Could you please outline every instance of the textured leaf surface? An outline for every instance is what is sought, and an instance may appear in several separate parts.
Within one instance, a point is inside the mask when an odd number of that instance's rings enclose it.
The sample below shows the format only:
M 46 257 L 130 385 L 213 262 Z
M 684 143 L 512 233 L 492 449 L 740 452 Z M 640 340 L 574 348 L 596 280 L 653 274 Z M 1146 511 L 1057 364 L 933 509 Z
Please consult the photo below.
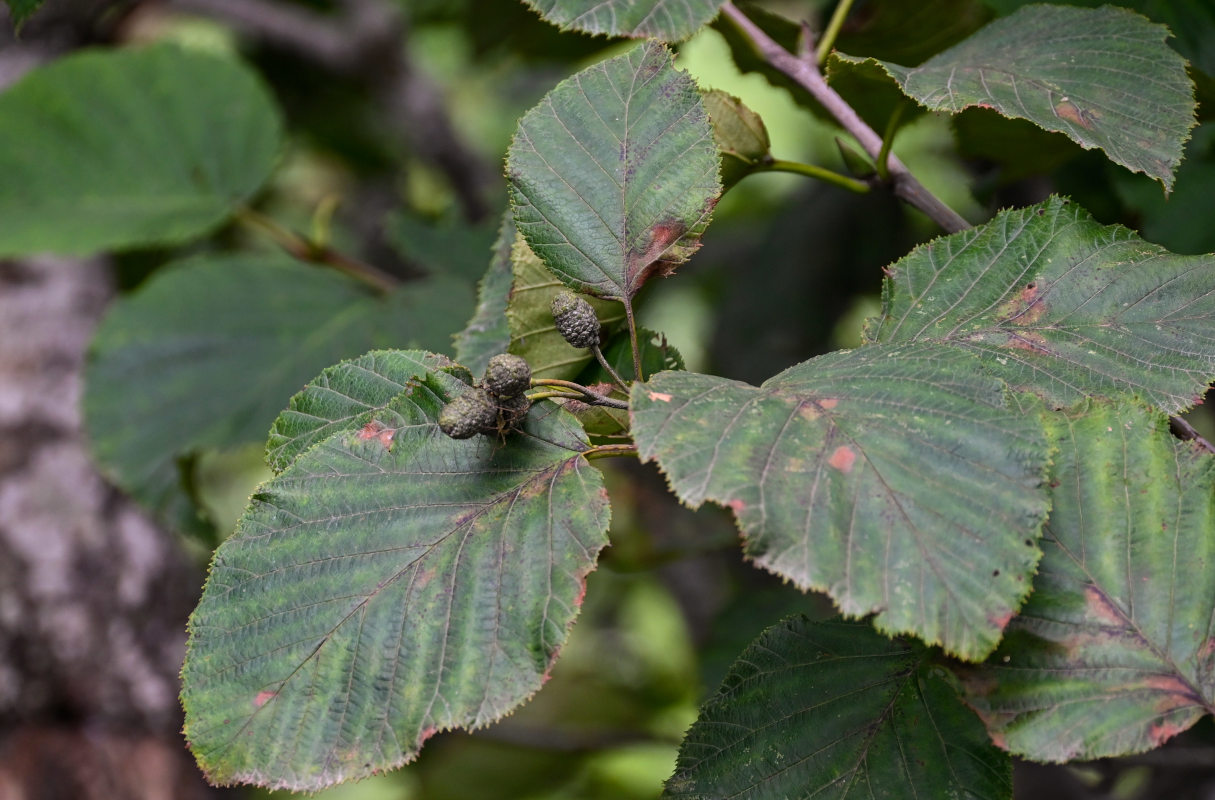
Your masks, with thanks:
M 963 705 L 943 669 L 932 664 L 927 649 L 914 643 L 887 640 L 862 623 L 812 622 L 799 615 L 770 628 L 742 653 L 683 741 L 674 776 L 668 781 L 664 797 L 698 799 L 731 797 L 746 800 L 789 798 L 958 797 L 1008 800 L 1012 795 L 1011 759 L 992 746 L 980 721 Z
M 696 249 L 720 191 L 717 147 L 700 95 L 689 76 L 673 68 L 669 52 L 659 43 L 647 42 L 621 56 L 598 63 L 561 83 L 522 118 L 507 159 L 517 226 L 537 256 L 565 283 L 576 290 L 628 301 L 652 274 L 670 272 Z
M 0 253 L 0 257 L 45 251 L 75 254 L 140 245 L 177 243 L 202 234 L 215 226 L 262 184 L 273 166 L 281 142 L 280 122 L 270 97 L 253 73 L 232 60 L 158 45 L 146 49 L 91 51 L 71 55 L 33 72 L 0 96 Z
M 512 254 L 514 277 L 506 312 L 510 336 L 509 351 L 528 360 L 535 378 L 573 379 L 594 357 L 590 350 L 569 345 L 557 330 L 551 310 L 552 297 L 567 287 L 550 273 L 520 235 L 516 240 Z M 610 331 L 625 319 L 623 306 L 617 302 L 587 297 L 605 330 Z
M 463 330 L 455 336 L 456 359 L 479 376 L 494 355 L 506 352 L 510 342 L 510 333 L 506 315 L 513 279 L 511 252 L 516 236 L 512 212 L 508 209 L 503 218 L 489 266 L 478 286 L 478 302 L 473 316 Z
M 1112 406 L 1087 403 L 1067 413 L 1055 415 L 1054 436 L 1058 443 L 1053 510 L 1043 538 L 1044 555 L 1032 596 L 993 658 L 967 678 L 968 695 L 1001 745 L 1030 759 L 1055 762 L 1116 756 L 1153 749 L 1215 708 L 1215 459 L 1167 435 L 1167 421 L 1132 404 Z
M 876 626 L 890 633 L 912 633 L 970 660 L 987 655 L 1026 594 L 1039 553 L 1035 543 L 1048 508 L 1043 480 L 1048 452 L 1039 419 L 1007 409 L 1000 381 L 978 374 L 976 360 L 950 347 L 868 347 L 820 357 L 788 369 L 758 387 L 698 373 L 661 373 L 633 388 L 633 433 L 643 459 L 657 461 L 679 497 L 695 508 L 708 499 L 732 509 L 744 534 L 747 556 L 802 588 L 828 592 L 846 615 L 858 616 L 877 611 Z
M 1072 404 L 1088 396 L 1133 393 L 1171 412 L 1189 407 L 1201 397 L 1215 372 L 1215 256 L 1177 256 L 1121 227 L 1101 227 L 1084 210 L 1056 197 L 1038 206 L 1002 212 L 986 225 L 923 245 L 888 270 L 884 312 L 871 336 L 881 342 L 936 341 L 950 343 L 980 355 L 983 364 L 1015 387 L 1035 391 L 1059 407 Z
M 594 34 L 679 41 L 687 38 L 714 18 L 725 0 L 524 0 L 548 21 L 563 28 Z
M 337 273 L 275 257 L 200 257 L 163 269 L 126 300 L 113 306 L 96 333 L 86 373 L 85 413 L 94 455 L 111 478 L 164 521 L 187 530 L 196 524 L 196 514 L 181 485 L 176 459 L 198 449 L 264 442 L 268 428 L 291 396 L 327 366 L 377 346 L 414 345 L 442 349 L 459 320 L 465 319 L 472 302 L 462 284 L 439 281 L 410 284 L 388 297 L 376 296 L 355 281 Z
M 1114 162 L 1157 179 L 1169 189 L 1190 129 L 1195 124 L 1193 86 L 1185 71 L 1185 60 L 1165 44 L 1167 29 L 1125 9 L 1109 6 L 1096 9 L 1035 5 L 994 21 L 956 46 L 913 68 L 881 61 L 883 67 L 909 95 L 931 110 L 956 113 L 970 106 L 989 107 L 1005 115 L 1029 120 L 1047 130 L 1061 132 L 1085 148 L 1101 148 Z
M 433 371 L 446 372 L 471 385 L 474 377 L 468 371 L 445 356 L 418 350 L 383 350 L 374 351 L 327 368 L 291 399 L 287 409 L 277 417 L 270 431 L 266 449 L 268 465 L 277 473 L 289 466 L 299 455 L 313 445 L 339 432 L 359 430 L 372 421 L 375 414 L 385 408 L 414 381 Z M 367 431 L 378 433 L 374 424 Z
M 286 471 L 260 489 L 234 535 L 218 549 L 201 603 L 190 621 L 191 636 L 183 676 L 186 735 L 205 773 L 219 783 L 248 782 L 293 789 L 312 789 L 398 766 L 414 757 L 425 740 L 442 729 L 481 727 L 503 716 L 534 693 L 544 681 L 580 604 L 585 579 L 606 541 L 608 510 L 601 475 L 584 460 L 585 436 L 573 418 L 550 402 L 534 407 L 522 432 L 501 443 L 485 437 L 457 442 L 439 433 L 436 421 L 442 403 L 467 386 L 452 376 L 434 373 L 376 416 L 376 431 L 341 432 L 301 455 Z
M 1157 22 L 1166 24 L 1175 39 L 1173 43 L 1177 50 L 1196 67 L 1211 75 L 1215 75 L 1215 49 L 1211 48 L 1210 43 L 1215 35 L 1215 6 L 1204 0 L 1121 0 L 1117 5 L 1133 9 Z M 1036 0 L 984 0 L 984 3 L 1001 14 L 1008 14 Z M 1056 0 L 1055 4 L 1094 7 L 1106 4 L 1105 0 Z

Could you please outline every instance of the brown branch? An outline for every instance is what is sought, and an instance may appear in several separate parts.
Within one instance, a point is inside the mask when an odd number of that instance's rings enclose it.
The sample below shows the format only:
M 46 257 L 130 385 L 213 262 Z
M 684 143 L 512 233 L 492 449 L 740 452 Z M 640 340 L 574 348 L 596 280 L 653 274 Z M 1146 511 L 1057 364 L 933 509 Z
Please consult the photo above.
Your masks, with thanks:
M 1202 450 L 1215 455 L 1215 446 L 1201 435 L 1190 423 L 1181 417 L 1176 415 L 1170 417 L 1170 429 L 1174 436 L 1184 441 L 1194 441 Z
M 731 3 L 726 2 L 721 11 L 750 41 L 760 56 L 811 94 L 861 145 L 872 158 L 877 159 L 882 152 L 882 137 L 863 121 L 852 107 L 828 85 L 814 60 L 813 54 L 800 58 L 787 51 Z M 971 227 L 969 223 L 921 184 L 897 156 L 889 154 L 887 165 L 890 185 L 896 195 L 924 213 L 949 233 L 961 231 Z
M 406 47 L 407 25 L 400 9 L 384 0 L 342 0 L 338 14 L 327 15 L 274 0 L 170 0 L 169 7 L 217 18 L 244 35 L 296 53 L 332 71 L 358 79 L 369 86 L 394 129 L 412 150 L 444 172 L 469 221 L 480 221 L 489 211 L 484 195 L 494 172 L 486 162 L 462 142 L 449 118 L 438 87 L 411 64 Z

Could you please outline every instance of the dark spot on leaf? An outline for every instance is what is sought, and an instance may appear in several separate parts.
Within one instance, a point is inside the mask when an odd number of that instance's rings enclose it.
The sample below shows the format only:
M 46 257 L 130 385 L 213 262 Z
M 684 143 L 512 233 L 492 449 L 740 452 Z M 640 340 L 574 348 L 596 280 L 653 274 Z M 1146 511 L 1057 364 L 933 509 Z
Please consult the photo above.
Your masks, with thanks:
M 1025 539 L 1024 542 L 1026 546 L 1032 547 L 1034 542 L 1030 539 Z
M 1000 574 L 1000 570 L 996 569 L 997 570 L 993 570 L 992 575 L 994 577 L 998 577 Z

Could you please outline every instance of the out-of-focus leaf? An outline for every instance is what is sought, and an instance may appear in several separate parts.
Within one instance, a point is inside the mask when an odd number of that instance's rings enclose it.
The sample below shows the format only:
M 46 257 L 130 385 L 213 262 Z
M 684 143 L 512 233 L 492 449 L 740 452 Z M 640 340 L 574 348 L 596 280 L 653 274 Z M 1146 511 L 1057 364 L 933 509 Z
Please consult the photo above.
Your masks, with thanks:
M 995 21 L 961 43 L 915 68 L 877 61 L 909 95 L 931 110 L 956 113 L 973 106 L 991 108 L 1007 116 L 1026 119 L 1047 130 L 1061 132 L 1086 149 L 1100 147 L 1112 161 L 1157 179 L 1169 190 L 1185 141 L 1195 122 L 1193 85 L 1186 73 L 1184 60 L 1165 44 L 1166 29 L 1124 9 L 1107 6 L 1095 10 L 1037 4 Z
M 551 310 L 552 298 L 565 288 L 533 253 L 522 236 L 517 236 L 513 249 L 514 279 L 506 311 L 510 335 L 509 352 L 525 357 L 532 369 L 533 377 L 542 378 L 573 379 L 594 357 L 590 350 L 570 346 L 557 330 Z M 610 331 L 624 320 L 623 306 L 617 302 L 587 297 L 602 324 Z
M 1055 461 L 1053 509 L 1043 538 L 1044 555 L 1030 600 L 989 662 L 969 672 L 964 680 L 970 703 L 983 715 L 998 745 L 1033 760 L 1056 762 L 1120 756 L 1154 748 L 1215 710 L 1215 473 L 1215 460 L 1192 445 L 1170 438 L 1166 419 L 1133 404 L 1105 405 L 1089 402 L 1053 418 L 1052 432 L 1059 449 Z
M 713 127 L 714 138 L 722 154 L 721 175 L 723 186 L 727 188 L 751 172 L 758 163 L 771 158 L 769 136 L 761 118 L 738 98 L 719 90 L 712 90 L 704 93 L 703 99 Z
M 512 212 L 508 209 L 503 217 L 490 264 L 478 287 L 478 303 L 473 316 L 464 329 L 455 336 L 456 359 L 478 375 L 483 372 L 490 358 L 507 351 L 511 338 L 507 320 L 507 306 L 513 282 L 512 249 L 516 236 Z
M 731 797 L 743 800 L 798 797 L 833 798 L 866 797 L 963 797 L 987 800 L 1009 800 L 1012 795 L 1011 759 L 991 745 L 981 722 L 960 700 L 946 671 L 932 663 L 931 652 L 917 643 L 887 640 L 860 622 L 812 622 L 799 615 L 770 628 L 742 653 L 683 741 L 674 776 L 667 783 L 664 797 L 694 799 Z
M 308 791 L 398 766 L 414 757 L 429 736 L 454 727 L 476 728 L 498 720 L 537 691 L 548 675 L 581 603 L 586 578 L 607 538 L 608 507 L 600 473 L 585 462 L 586 437 L 574 419 L 550 402 L 533 407 L 522 431 L 504 441 L 450 439 L 437 429 L 441 406 L 468 386 L 452 375 L 432 373 L 374 416 L 377 433 L 342 431 L 309 450 L 257 493 L 234 535 L 218 549 L 203 597 L 191 620 L 188 652 L 182 675 L 187 738 L 204 771 L 217 783 L 243 782 Z
M 385 408 L 413 382 L 434 371 L 448 372 L 469 385 L 474 381 L 471 372 L 444 356 L 421 350 L 380 350 L 341 362 L 326 369 L 290 400 L 287 408 L 274 421 L 266 446 L 266 461 L 276 473 L 281 472 L 309 447 L 342 431 L 364 430 L 378 435 L 383 432 L 373 424 L 367 429 L 375 414 Z
M 1195 129 L 1193 138 L 1187 147 L 1187 154 L 1178 171 L 1176 189 L 1167 197 L 1162 196 L 1157 186 L 1144 177 L 1119 171 L 1110 177 L 1118 197 L 1135 215 L 1135 227 L 1148 241 L 1165 246 L 1171 251 L 1188 254 L 1202 254 L 1215 252 L 1215 225 L 1210 224 L 1210 190 L 1215 184 L 1215 123 L 1204 123 Z
M 594 34 L 679 41 L 687 38 L 715 17 L 724 0 L 524 0 L 546 20 L 559 27 Z
M 868 57 L 902 64 L 915 65 L 961 41 L 979 29 L 992 15 L 979 0 L 920 0 L 914 3 L 903 0 L 868 0 L 854 7 L 836 40 L 836 47 L 843 52 L 863 54 Z
M 575 290 L 630 303 L 634 294 L 654 274 L 668 274 L 695 251 L 720 192 L 717 149 L 701 97 L 690 77 L 673 67 L 670 54 L 660 43 L 648 42 L 621 56 L 596 64 L 560 84 L 522 118 L 507 159 L 517 227 L 535 253 L 554 274 Z
M 1063 134 L 1046 131 L 1025 120 L 1008 118 L 986 109 L 970 108 L 955 116 L 953 122 L 958 154 L 967 159 L 978 159 L 991 162 L 1000 168 L 999 181 L 1009 183 L 1036 175 L 1048 175 L 1083 152 L 1082 148 Z M 1153 181 L 1145 180 L 1155 197 L 1161 198 L 1160 187 Z M 1127 178 L 1134 179 L 1141 177 L 1122 172 Z M 1190 162 L 1188 158 L 1182 164 L 1181 170 Z
M 1089 395 L 1135 394 L 1173 413 L 1199 400 L 1215 373 L 1215 289 L 1215 258 L 1178 256 L 1146 242 L 1125 228 L 1099 226 L 1083 209 L 1056 197 L 1042 204 L 1003 212 L 982 226 L 923 245 L 888 269 L 883 314 L 869 333 L 869 339 L 884 342 L 937 341 L 978 353 L 985 367 L 1019 389 L 1035 391 L 1057 406 L 1071 405 Z
M 31 73 L 0 96 L 0 257 L 47 251 L 76 254 L 136 246 L 175 244 L 202 235 L 217 225 L 260 187 L 271 171 L 280 146 L 281 126 L 274 104 L 255 75 L 235 61 L 167 46 L 138 49 L 89 51 L 69 55 Z
M 15 29 L 19 30 L 25 21 L 43 4 L 44 0 L 5 0 L 6 4 L 9 8 L 11 21 Z
M 268 428 L 291 396 L 326 366 L 378 346 L 413 345 L 442 350 L 454 325 L 466 317 L 472 302 L 464 283 L 439 279 L 408 284 L 389 296 L 377 295 L 347 276 L 280 257 L 204 256 L 164 268 L 130 297 L 117 303 L 105 317 L 95 337 L 86 369 L 85 417 L 95 458 L 109 477 L 163 521 L 183 529 L 197 529 L 197 514 L 184 491 L 176 462 L 198 449 L 264 442 Z
M 890 633 L 912 633 L 966 659 L 981 659 L 995 647 L 1003 629 L 1027 593 L 1039 552 L 1035 544 L 1048 508 L 1045 485 L 1047 446 L 1039 419 L 1007 408 L 1001 381 L 983 375 L 974 358 L 952 347 L 869 347 L 826 355 L 795 366 L 757 387 L 712 376 L 681 372 L 661 373 L 632 389 L 632 432 L 644 461 L 657 461 L 677 496 L 694 508 L 709 499 L 732 510 L 745 537 L 745 553 L 757 563 L 805 588 L 827 592 L 846 615 L 859 616 L 877 612 L 876 627 Z
M 481 276 L 487 255 L 494 252 L 495 242 L 500 241 L 500 236 L 496 238 L 491 222 L 473 226 L 458 220 L 431 221 L 403 210 L 399 210 L 387 216 L 385 223 L 385 232 L 390 243 L 402 258 L 423 268 L 430 274 L 441 274 L 474 280 Z

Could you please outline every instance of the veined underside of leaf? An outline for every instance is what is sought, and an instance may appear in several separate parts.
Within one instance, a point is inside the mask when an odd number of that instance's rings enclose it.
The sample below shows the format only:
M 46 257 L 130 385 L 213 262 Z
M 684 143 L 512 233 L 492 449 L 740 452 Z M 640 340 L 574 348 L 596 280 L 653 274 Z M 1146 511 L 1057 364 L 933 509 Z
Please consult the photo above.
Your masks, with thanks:
M 998 745 L 1033 760 L 1058 762 L 1120 756 L 1152 749 L 1215 710 L 1215 458 L 1169 436 L 1166 419 L 1132 403 L 1112 405 L 1088 402 L 1050 419 L 1057 448 L 1053 509 L 1043 537 L 1044 555 L 1030 600 L 1010 626 L 1004 642 L 987 663 L 965 674 L 969 702 L 981 713 Z
M 956 113 L 973 106 L 989 108 L 1009 117 L 1026 119 L 1047 130 L 1061 132 L 1086 149 L 1101 148 L 1113 162 L 1157 179 L 1169 190 L 1187 138 L 1196 121 L 1193 85 L 1186 73 L 1184 59 L 1164 43 L 1169 30 L 1129 10 L 1110 6 L 1093 9 L 1034 4 L 993 22 L 959 44 L 912 68 L 874 60 L 900 85 L 905 93 L 931 110 Z M 841 57 L 843 61 L 858 62 L 868 59 Z
M 721 189 L 718 177 L 718 152 L 700 95 L 689 76 L 673 68 L 669 52 L 659 43 L 649 41 L 616 58 L 596 64 L 561 83 L 521 120 L 507 160 L 516 225 L 533 251 L 553 273 L 574 290 L 622 301 L 630 311 L 632 297 L 651 275 L 669 273 L 697 248 Z
M 585 462 L 586 437 L 572 417 L 548 401 L 534 406 L 522 430 L 505 440 L 453 440 L 440 433 L 435 420 L 443 403 L 469 386 L 443 372 L 431 372 L 357 430 L 341 431 L 308 450 L 256 494 L 236 533 L 218 549 L 200 605 L 191 619 L 189 648 L 182 675 L 187 737 L 204 771 L 215 783 L 246 783 L 308 791 L 398 766 L 414 757 L 427 738 L 447 728 L 477 728 L 499 719 L 533 694 L 546 678 L 580 605 L 585 580 L 606 540 L 608 508 L 600 474 Z
M 686 39 L 715 17 L 724 0 L 524 0 L 546 20 L 562 28 L 597 34 L 678 41 Z
M 1034 391 L 1059 408 L 1092 396 L 1136 395 L 1172 413 L 1198 403 L 1215 374 L 1215 256 L 1179 256 L 1144 241 L 1124 227 L 1098 225 L 1085 210 L 1056 197 L 1039 205 L 1002 212 L 987 224 L 922 245 L 887 270 L 883 315 L 869 326 L 868 337 L 881 343 L 938 341 L 979 355 L 984 367 L 1018 389 Z
M 795 616 L 767 630 L 740 655 L 715 695 L 709 699 L 682 744 L 674 776 L 667 783 L 664 797 L 691 800 L 728 797 L 746 800 L 785 798 L 961 797 L 988 800 L 1009 800 L 1012 795 L 1011 759 L 992 746 L 980 721 L 961 701 L 944 671 L 933 664 L 930 651 L 914 642 L 890 641 L 860 622 L 814 622 Z
M 870 347 L 822 356 L 791 368 L 757 387 L 712 376 L 689 373 L 661 373 L 632 390 L 632 430 L 643 460 L 656 460 L 677 495 L 694 508 L 707 499 L 732 509 L 743 532 L 747 556 L 804 589 L 826 591 L 850 617 L 877 613 L 874 624 L 887 633 L 911 633 L 966 659 L 988 655 L 1025 596 L 1039 555 L 1036 543 L 1048 506 L 1044 481 L 1048 452 L 1040 419 L 1007 408 L 1002 382 L 982 374 L 975 359 L 951 347 Z

